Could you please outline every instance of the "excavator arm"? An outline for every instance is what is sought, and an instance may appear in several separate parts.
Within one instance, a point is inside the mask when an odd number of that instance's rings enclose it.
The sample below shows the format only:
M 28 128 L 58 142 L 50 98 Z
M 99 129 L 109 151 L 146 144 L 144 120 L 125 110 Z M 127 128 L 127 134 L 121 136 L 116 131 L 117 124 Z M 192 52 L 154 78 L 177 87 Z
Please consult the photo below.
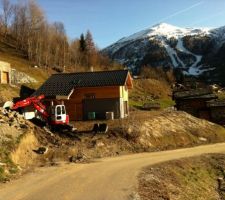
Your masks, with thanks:
M 13 110 L 17 110 L 19 108 L 24 108 L 28 106 L 33 106 L 46 120 L 49 116 L 49 115 L 47 111 L 46 112 L 46 107 L 45 105 L 41 103 L 41 100 L 45 98 L 44 94 L 39 96 L 35 97 L 30 97 L 23 100 L 19 101 L 14 104 L 12 108 Z

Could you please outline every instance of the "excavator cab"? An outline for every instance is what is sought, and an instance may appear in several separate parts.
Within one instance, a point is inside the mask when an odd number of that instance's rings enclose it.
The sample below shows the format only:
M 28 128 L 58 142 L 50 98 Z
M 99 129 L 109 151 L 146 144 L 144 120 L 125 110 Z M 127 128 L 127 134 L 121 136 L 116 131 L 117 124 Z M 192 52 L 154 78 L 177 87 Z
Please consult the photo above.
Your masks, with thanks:
M 51 106 L 51 124 L 53 125 L 68 124 L 69 124 L 69 117 L 66 113 L 65 105 L 53 105 L 55 106 Z

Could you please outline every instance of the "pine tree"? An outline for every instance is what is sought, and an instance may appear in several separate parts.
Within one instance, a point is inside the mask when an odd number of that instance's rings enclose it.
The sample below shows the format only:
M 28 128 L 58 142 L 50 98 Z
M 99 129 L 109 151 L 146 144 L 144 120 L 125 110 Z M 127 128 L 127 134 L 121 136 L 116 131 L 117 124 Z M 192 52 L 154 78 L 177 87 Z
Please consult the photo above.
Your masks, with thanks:
M 80 42 L 80 50 L 81 52 L 85 52 L 86 50 L 86 43 L 83 32 L 80 37 L 79 44 Z

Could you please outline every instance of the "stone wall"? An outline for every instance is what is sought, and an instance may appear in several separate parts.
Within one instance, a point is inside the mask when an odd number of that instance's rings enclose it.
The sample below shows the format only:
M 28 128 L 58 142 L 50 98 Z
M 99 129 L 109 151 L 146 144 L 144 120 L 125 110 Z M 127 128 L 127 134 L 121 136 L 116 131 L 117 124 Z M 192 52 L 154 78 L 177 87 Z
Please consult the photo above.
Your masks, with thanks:
M 31 83 L 35 83 L 38 81 L 36 80 L 23 72 L 20 72 L 14 69 L 12 69 L 11 72 L 11 83 L 14 84 L 18 84 Z

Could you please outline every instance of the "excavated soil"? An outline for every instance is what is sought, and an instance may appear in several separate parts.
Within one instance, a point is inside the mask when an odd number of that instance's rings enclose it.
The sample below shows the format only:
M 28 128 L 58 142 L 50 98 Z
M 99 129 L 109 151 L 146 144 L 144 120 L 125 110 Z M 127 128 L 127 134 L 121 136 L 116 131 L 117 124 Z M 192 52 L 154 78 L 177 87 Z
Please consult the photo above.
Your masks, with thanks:
M 40 156 L 42 160 L 42 163 L 54 163 L 61 160 L 67 161 L 79 157 L 80 158 L 84 157 L 84 160 L 95 158 L 114 156 L 132 153 L 147 152 L 172 149 L 195 146 L 198 145 L 225 141 L 225 129 L 220 126 L 204 120 L 196 118 L 184 112 L 172 111 L 144 112 L 146 111 L 134 111 L 130 113 L 130 117 L 122 120 L 101 121 L 73 122 L 78 131 L 73 133 L 71 132 L 60 132 L 52 133 L 44 131 L 39 128 L 36 129 L 35 134 L 41 145 L 48 147 L 48 154 Z M 107 123 L 109 128 L 107 133 L 95 133 L 91 131 L 94 123 Z

